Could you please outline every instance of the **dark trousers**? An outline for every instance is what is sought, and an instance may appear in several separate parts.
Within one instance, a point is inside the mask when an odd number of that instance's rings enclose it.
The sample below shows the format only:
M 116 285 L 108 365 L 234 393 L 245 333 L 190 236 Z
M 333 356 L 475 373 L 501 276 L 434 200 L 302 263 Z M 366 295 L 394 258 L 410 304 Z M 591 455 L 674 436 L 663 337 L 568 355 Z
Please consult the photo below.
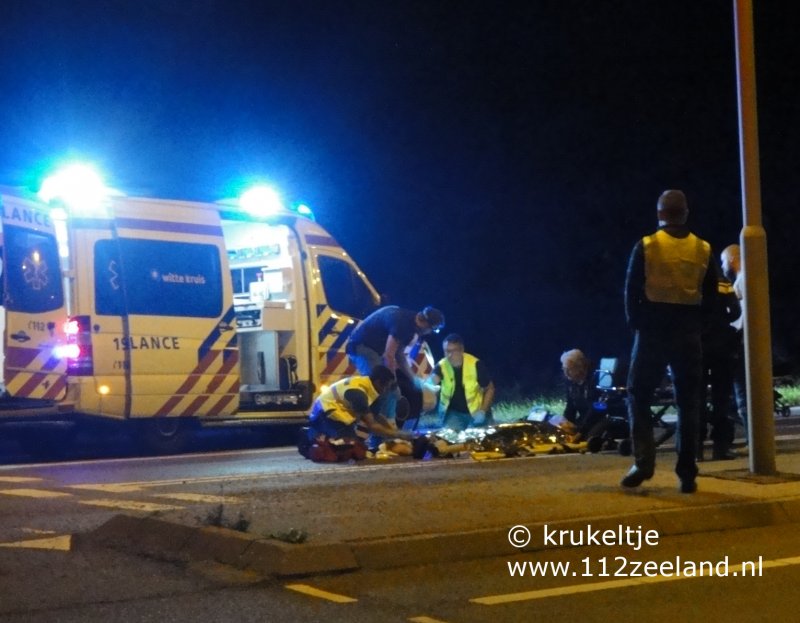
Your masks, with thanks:
M 699 331 L 673 330 L 638 330 L 635 336 L 628 379 L 629 391 L 629 414 L 636 467 L 650 475 L 655 469 L 655 445 L 651 407 L 655 390 L 662 383 L 668 364 L 671 368 L 678 418 L 676 439 L 677 461 L 675 471 L 681 480 L 693 480 L 697 473 L 696 458 L 703 375 L 701 336 Z
M 735 428 L 734 421 L 730 418 L 734 381 L 734 359 L 730 349 L 719 349 L 708 345 L 703 352 L 704 365 L 703 394 L 705 398 L 703 402 L 704 414 L 700 439 L 704 437 L 706 423 L 712 426 L 710 437 L 714 445 L 715 451 L 724 451 L 728 449 L 734 438 Z M 710 385 L 710 395 L 706 390 Z

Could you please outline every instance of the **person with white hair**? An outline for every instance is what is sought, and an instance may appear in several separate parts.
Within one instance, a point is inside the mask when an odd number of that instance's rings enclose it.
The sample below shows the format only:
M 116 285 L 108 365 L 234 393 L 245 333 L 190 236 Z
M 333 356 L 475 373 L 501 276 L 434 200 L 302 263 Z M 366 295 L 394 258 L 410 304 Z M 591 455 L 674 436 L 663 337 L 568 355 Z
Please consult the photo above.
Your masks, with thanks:
M 597 410 L 595 406 L 600 397 L 600 391 L 592 381 L 592 364 L 589 358 L 579 349 L 571 349 L 563 353 L 560 359 L 566 383 L 566 398 L 563 416 L 570 424 L 574 431 L 571 438 L 572 443 L 586 441 L 592 436 L 596 426 L 600 423 L 605 415 L 604 411 Z

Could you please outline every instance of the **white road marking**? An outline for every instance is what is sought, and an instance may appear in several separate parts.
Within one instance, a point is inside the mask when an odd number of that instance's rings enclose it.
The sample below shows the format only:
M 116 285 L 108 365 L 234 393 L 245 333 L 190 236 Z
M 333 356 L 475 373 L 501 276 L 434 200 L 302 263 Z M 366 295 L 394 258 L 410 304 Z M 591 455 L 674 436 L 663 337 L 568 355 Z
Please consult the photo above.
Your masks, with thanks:
M 244 501 L 231 496 L 224 496 L 208 495 L 192 493 L 177 493 L 170 493 L 154 494 L 154 497 L 180 500 L 181 501 L 206 503 L 219 504 L 242 504 Z
M 69 551 L 71 546 L 71 535 L 62 535 L 57 537 L 37 539 L 5 543 L 0 543 L 0 547 L 7 548 L 24 548 L 41 549 L 65 551 Z
M 0 476 L 0 482 L 13 483 L 41 482 L 43 480 L 39 478 L 29 477 L 18 477 L 4 476 Z
M 703 574 L 701 569 L 696 576 L 678 575 L 630 578 L 585 584 L 564 586 L 555 588 L 486 596 L 470 599 L 469 602 L 485 605 L 494 605 L 556 597 L 636 586 L 674 581 L 695 579 L 701 577 L 724 577 L 711 574 Z M 762 561 L 761 570 L 773 568 L 800 564 L 800 556 L 787 558 Z M 741 563 L 731 563 L 730 569 L 741 569 Z M 735 571 L 728 575 L 734 575 Z
M 69 488 L 94 491 L 105 491 L 115 493 L 127 493 L 141 490 L 141 486 L 136 484 L 111 483 L 109 484 L 89 484 L 69 485 Z
M 80 504 L 129 510 L 148 512 L 180 510 L 184 507 L 171 505 L 142 502 L 127 500 L 97 499 L 95 500 L 79 500 Z
M 311 596 L 316 597 L 338 603 L 351 603 L 359 601 L 354 598 L 318 589 L 306 584 L 286 584 L 285 588 Z
M 29 489 L 19 488 L 21 489 L 12 489 L 0 490 L 0 494 L 23 497 L 42 498 L 49 498 L 70 497 L 72 494 L 47 490 Z

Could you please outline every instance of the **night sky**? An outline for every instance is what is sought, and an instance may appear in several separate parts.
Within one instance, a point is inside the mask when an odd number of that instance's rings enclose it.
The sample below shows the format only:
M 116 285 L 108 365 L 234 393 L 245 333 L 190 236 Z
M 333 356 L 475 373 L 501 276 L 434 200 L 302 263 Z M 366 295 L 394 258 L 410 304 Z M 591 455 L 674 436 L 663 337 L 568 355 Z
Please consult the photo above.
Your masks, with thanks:
M 447 328 L 464 335 L 469 350 L 489 363 L 500 385 L 528 392 L 550 389 L 558 381 L 560 352 L 578 346 L 592 356 L 628 356 L 631 338 L 623 323 L 622 288 L 628 255 L 636 239 L 656 228 L 655 201 L 664 188 L 683 188 L 691 205 L 690 225 L 718 251 L 737 240 L 742 225 L 732 1 L 706 0 L 351 1 L 138 0 L 4 0 L 0 5 L 0 184 L 37 186 L 42 170 L 71 156 L 95 163 L 112 185 L 131 194 L 210 201 L 234 194 L 250 181 L 270 181 L 289 202 L 304 201 L 393 303 L 414 309 L 430 303 L 446 312 Z M 796 371 L 800 362 L 796 249 L 800 215 L 796 181 L 800 172 L 800 10 L 792 0 L 757 2 L 755 18 L 763 209 L 769 252 L 776 372 Z

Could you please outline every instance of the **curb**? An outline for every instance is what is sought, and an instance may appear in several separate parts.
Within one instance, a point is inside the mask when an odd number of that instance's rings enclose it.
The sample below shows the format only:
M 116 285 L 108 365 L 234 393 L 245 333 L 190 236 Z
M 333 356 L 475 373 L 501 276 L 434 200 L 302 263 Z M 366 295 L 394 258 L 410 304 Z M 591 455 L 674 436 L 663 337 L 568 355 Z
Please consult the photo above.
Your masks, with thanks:
M 255 572 L 265 576 L 284 577 L 306 576 L 333 572 L 354 570 L 360 568 L 350 547 L 343 543 L 327 543 L 295 545 L 258 537 L 227 528 L 211 527 L 193 527 L 151 517 L 137 517 L 126 515 L 117 515 L 97 528 L 74 538 L 75 546 L 95 545 L 168 561 L 212 561 Z
M 75 546 L 96 545 L 163 560 L 190 562 L 211 561 L 258 573 L 266 577 L 289 578 L 359 570 L 374 570 L 433 563 L 465 561 L 497 556 L 509 556 L 580 545 L 567 541 L 553 545 L 532 535 L 544 535 L 545 528 L 579 535 L 589 528 L 593 531 L 618 530 L 620 526 L 655 531 L 665 536 L 800 523 L 800 499 L 790 499 L 712 505 L 641 513 L 528 524 L 531 540 L 523 547 L 513 547 L 509 542 L 509 526 L 462 532 L 405 536 L 383 539 L 322 543 L 290 544 L 219 527 L 193 527 L 156 518 L 117 515 L 94 530 L 74 536 Z

